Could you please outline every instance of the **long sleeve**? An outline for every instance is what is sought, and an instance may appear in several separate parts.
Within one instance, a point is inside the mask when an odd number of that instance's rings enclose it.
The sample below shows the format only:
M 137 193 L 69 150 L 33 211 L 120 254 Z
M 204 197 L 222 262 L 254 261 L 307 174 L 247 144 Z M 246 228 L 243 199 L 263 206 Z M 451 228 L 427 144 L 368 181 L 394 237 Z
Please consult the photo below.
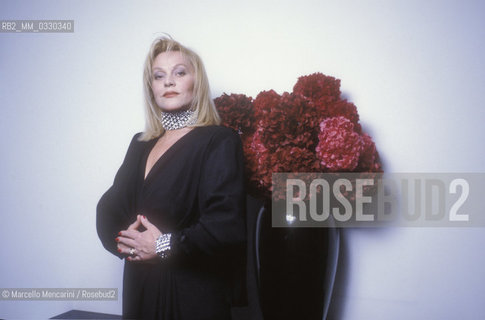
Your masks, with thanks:
M 245 248 L 246 235 L 245 214 L 244 167 L 243 153 L 240 139 L 236 132 L 226 129 L 214 135 L 211 140 L 205 154 L 201 174 L 198 195 L 198 202 L 200 215 L 196 223 L 191 226 L 173 234 L 173 249 L 175 254 L 197 255 L 201 254 L 209 256 L 238 251 Z
M 136 164 L 137 139 L 139 134 L 133 137 L 123 162 L 116 175 L 113 184 L 103 195 L 99 201 L 97 206 L 96 225 L 98 235 L 104 247 L 110 252 L 120 258 L 124 258 L 122 254 L 118 253 L 115 239 L 119 231 L 126 229 L 130 222 L 130 217 L 132 213 L 130 211 L 133 207 L 133 200 L 134 192 L 132 186 L 134 184 L 129 182 L 136 177 L 136 172 L 133 172 Z

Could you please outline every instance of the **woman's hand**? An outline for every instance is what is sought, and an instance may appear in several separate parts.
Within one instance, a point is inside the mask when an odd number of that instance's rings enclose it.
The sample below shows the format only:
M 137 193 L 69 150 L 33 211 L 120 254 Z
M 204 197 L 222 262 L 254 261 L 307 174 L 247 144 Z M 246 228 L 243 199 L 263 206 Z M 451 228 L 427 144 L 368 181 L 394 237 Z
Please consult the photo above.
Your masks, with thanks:
M 128 255 L 127 260 L 130 261 L 148 261 L 159 257 L 156 253 L 156 241 L 162 233 L 160 231 L 156 226 L 149 222 L 145 216 L 137 215 L 136 221 L 129 226 L 127 230 L 123 230 L 119 232 L 119 236 L 115 239 L 118 243 L 118 251 Z M 145 231 L 141 232 L 138 230 L 141 226 L 146 227 Z

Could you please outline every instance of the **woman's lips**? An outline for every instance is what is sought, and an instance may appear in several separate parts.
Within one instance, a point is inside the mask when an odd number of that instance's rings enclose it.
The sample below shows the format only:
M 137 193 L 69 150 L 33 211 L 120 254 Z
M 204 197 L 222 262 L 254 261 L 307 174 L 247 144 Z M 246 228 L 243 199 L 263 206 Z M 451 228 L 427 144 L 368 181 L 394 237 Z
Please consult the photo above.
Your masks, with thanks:
M 179 94 L 176 92 L 168 92 L 164 94 L 163 97 L 169 98 L 177 96 Z

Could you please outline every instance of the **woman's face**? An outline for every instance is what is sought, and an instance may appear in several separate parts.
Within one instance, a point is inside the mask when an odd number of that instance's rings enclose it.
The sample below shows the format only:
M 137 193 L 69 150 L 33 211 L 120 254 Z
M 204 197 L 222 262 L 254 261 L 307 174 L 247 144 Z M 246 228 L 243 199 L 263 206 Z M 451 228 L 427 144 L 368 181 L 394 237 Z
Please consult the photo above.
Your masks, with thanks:
M 163 52 L 156 56 L 152 66 L 152 91 L 156 102 L 159 108 L 166 112 L 171 111 L 176 111 L 190 105 L 193 99 L 194 95 L 193 91 L 195 78 L 195 73 L 191 65 L 183 56 L 180 52 L 176 51 Z

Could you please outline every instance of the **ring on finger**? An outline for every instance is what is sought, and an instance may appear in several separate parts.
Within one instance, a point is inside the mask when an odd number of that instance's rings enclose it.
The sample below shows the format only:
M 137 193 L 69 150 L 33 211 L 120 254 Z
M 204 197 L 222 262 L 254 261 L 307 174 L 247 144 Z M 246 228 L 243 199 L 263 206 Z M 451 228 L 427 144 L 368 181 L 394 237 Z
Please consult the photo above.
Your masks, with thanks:
M 133 256 L 135 253 L 135 248 L 131 248 L 129 252 L 129 254 Z

